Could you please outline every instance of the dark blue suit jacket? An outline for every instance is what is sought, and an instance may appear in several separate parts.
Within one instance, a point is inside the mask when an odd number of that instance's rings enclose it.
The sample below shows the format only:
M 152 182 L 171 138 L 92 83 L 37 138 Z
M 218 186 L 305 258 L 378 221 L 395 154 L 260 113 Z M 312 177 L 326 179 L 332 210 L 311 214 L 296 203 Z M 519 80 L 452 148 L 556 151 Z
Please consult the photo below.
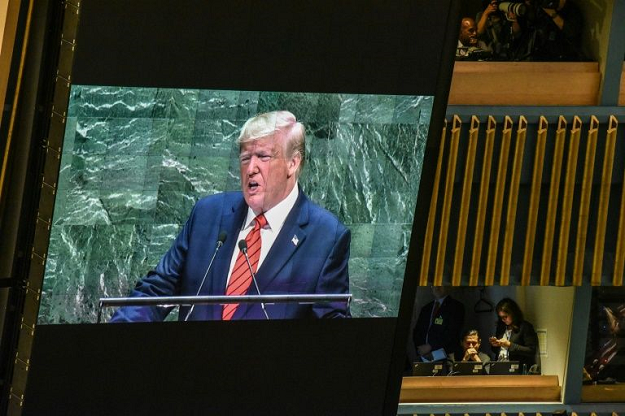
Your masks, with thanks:
M 351 236 L 349 230 L 332 214 L 313 203 L 300 191 L 299 196 L 267 256 L 257 272 L 256 277 L 261 294 L 340 294 L 349 292 L 348 263 Z M 214 251 L 221 231 L 227 232 L 227 239 L 217 255 L 199 295 L 224 295 L 230 263 L 237 241 L 238 234 L 247 214 L 247 206 L 240 191 L 218 194 L 201 199 L 195 206 L 184 227 L 171 247 L 161 260 L 155 270 L 148 273 L 136 286 L 130 296 L 184 296 L 196 294 Z M 318 317 L 348 317 L 350 312 L 344 303 L 321 303 L 314 305 L 284 304 L 265 305 L 269 318 L 274 319 Z M 172 309 L 160 307 L 125 307 L 116 311 L 110 322 L 161 321 Z M 221 320 L 222 305 L 197 305 L 188 320 Z M 232 319 L 266 319 L 259 304 L 240 304 Z M 186 315 L 189 307 L 181 307 L 179 317 L 181 321 Z M 253 283 L 247 294 L 257 294 Z

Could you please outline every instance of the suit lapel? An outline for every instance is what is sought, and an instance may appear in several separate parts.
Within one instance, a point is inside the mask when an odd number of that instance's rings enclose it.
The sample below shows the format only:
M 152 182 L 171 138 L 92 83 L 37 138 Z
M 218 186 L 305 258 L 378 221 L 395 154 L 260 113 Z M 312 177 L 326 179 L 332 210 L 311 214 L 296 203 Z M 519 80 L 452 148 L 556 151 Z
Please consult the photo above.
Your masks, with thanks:
M 283 226 L 273 245 L 267 255 L 256 276 L 262 293 L 263 289 L 266 289 L 277 276 L 280 271 L 291 258 L 296 251 L 304 244 L 307 235 L 305 231 L 305 225 L 309 222 L 308 199 L 301 191 L 296 203 L 287 217 Z

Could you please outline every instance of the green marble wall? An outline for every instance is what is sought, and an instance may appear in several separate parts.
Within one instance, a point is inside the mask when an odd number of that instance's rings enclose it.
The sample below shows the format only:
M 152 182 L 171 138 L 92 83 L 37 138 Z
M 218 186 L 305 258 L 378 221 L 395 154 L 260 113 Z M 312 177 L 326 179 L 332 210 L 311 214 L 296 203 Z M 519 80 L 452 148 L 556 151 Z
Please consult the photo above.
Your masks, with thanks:
M 220 91 L 116 87 L 72 86 L 60 175 L 38 323 L 68 323 L 95 322 L 97 300 L 104 296 L 126 296 L 139 278 L 156 265 L 185 221 L 194 203 L 202 196 L 228 190 L 239 190 L 237 137 L 241 126 L 249 117 L 262 112 L 284 109 L 293 112 L 307 127 L 308 163 L 300 179 L 301 186 L 311 199 L 336 214 L 353 233 L 349 268 L 353 297 L 352 312 L 355 317 L 396 316 L 403 279 L 423 155 L 432 106 L 432 97 Z

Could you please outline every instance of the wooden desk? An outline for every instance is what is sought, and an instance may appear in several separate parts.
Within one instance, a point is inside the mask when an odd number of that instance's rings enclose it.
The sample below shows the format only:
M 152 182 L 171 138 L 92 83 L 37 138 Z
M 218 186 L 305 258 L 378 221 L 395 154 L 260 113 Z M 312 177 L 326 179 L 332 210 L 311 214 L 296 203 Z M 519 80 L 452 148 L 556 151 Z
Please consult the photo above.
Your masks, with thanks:
M 582 386 L 582 402 L 625 402 L 625 384 L 616 384 L 612 385 L 586 385 Z
M 527 105 L 531 106 L 548 105 L 597 105 L 601 78 L 598 62 L 472 62 L 459 61 L 455 62 L 448 104 L 453 105 Z
M 400 394 L 400 403 L 481 402 L 549 402 L 560 401 L 560 388 L 557 376 L 517 376 L 513 375 L 501 376 L 485 376 L 456 376 L 448 377 L 444 376 L 426 377 L 404 377 Z

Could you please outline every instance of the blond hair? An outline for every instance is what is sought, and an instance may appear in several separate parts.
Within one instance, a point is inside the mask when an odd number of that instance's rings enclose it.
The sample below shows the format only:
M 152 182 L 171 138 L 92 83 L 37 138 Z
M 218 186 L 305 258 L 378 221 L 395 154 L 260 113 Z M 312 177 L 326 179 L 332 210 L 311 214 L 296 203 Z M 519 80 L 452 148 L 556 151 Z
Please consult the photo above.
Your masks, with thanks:
M 278 132 L 284 135 L 285 139 L 285 157 L 292 158 L 298 153 L 301 159 L 298 171 L 298 175 L 304 165 L 305 161 L 305 126 L 300 122 L 298 122 L 296 118 L 291 112 L 282 110 L 264 113 L 255 116 L 246 121 L 237 140 L 238 145 L 263 138 Z

